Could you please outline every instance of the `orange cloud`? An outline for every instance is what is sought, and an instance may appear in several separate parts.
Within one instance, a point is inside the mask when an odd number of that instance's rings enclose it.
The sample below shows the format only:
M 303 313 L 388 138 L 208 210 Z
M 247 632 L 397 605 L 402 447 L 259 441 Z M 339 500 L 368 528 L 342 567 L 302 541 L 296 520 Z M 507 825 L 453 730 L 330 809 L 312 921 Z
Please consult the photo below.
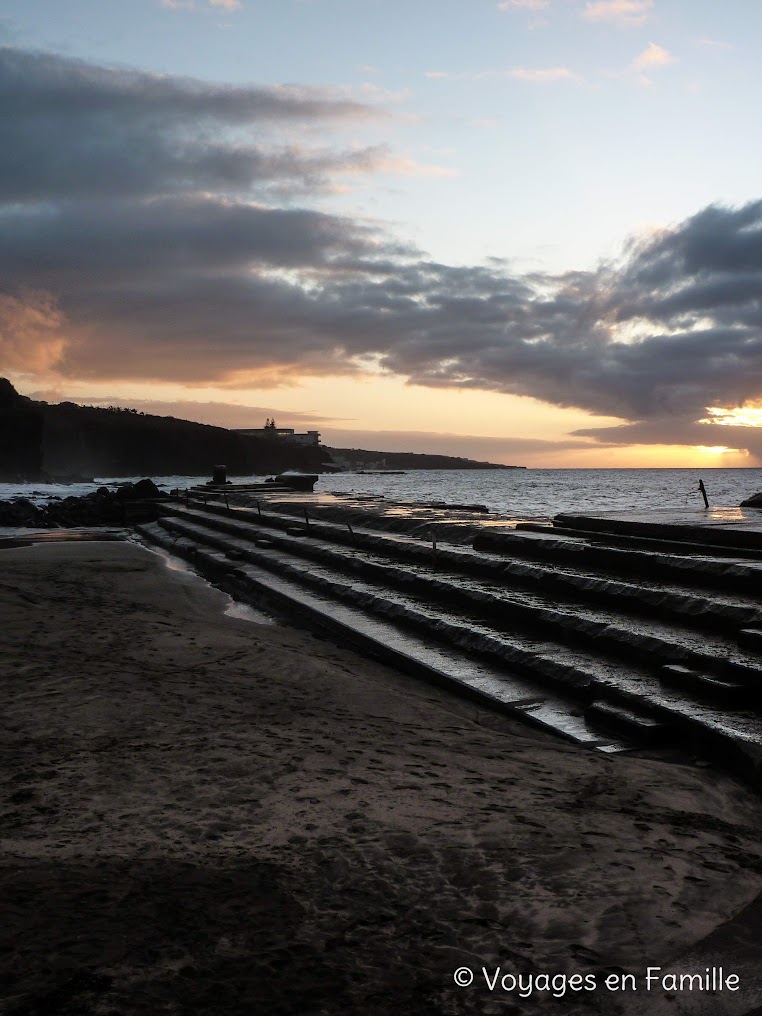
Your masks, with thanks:
M 17 370 L 37 372 L 51 369 L 61 360 L 66 342 L 59 330 L 63 322 L 63 317 L 52 298 L 45 293 L 30 291 L 20 298 L 0 293 L 0 370 Z

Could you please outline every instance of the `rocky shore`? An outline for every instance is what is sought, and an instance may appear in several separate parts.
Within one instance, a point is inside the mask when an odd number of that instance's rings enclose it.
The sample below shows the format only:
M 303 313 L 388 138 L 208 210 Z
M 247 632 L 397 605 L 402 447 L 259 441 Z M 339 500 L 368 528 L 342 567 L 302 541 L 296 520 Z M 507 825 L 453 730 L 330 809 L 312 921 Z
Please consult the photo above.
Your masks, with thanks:
M 122 484 L 113 489 L 103 486 L 85 496 L 54 497 L 47 504 L 39 505 L 27 498 L 19 497 L 0 502 L 0 526 L 50 529 L 87 526 L 91 527 L 117 525 L 125 520 L 125 507 L 128 503 L 161 497 L 161 492 L 151 479 L 146 478 L 136 482 Z

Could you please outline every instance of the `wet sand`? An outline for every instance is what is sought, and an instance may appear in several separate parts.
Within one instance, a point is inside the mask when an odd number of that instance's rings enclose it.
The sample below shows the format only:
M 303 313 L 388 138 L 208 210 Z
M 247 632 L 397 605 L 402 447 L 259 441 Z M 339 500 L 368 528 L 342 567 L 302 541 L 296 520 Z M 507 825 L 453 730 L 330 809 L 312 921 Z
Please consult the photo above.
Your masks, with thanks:
M 0 551 L 0 686 L 2 693 L 0 1012 L 24 1014 L 428 1014 L 552 1012 L 742 1014 L 761 1006 L 762 800 L 720 771 L 642 758 L 609 757 L 560 743 L 303 632 L 226 617 L 224 596 L 137 546 L 116 543 L 53 544 Z M 740 976 L 741 990 L 720 993 L 643 991 L 648 965 L 689 972 L 715 965 Z M 558 999 L 542 988 L 525 997 L 486 985 L 481 966 L 493 973 L 592 974 L 598 988 Z M 609 992 L 602 981 L 616 969 L 637 976 L 638 992 Z M 456 987 L 452 973 L 464 965 L 476 973 L 471 987 Z

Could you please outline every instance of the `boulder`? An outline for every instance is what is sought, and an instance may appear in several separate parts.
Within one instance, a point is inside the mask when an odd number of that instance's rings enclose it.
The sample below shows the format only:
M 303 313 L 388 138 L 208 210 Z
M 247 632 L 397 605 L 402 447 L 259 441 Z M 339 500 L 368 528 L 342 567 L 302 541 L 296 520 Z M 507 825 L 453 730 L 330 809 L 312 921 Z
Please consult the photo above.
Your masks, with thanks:
M 762 508 L 762 492 L 760 492 L 741 502 L 741 507 L 749 507 Z
M 151 479 L 146 478 L 140 480 L 135 483 L 126 483 L 122 484 L 117 488 L 116 495 L 120 500 L 137 500 L 153 498 L 157 498 L 161 496 L 160 490 Z
M 45 517 L 45 512 L 28 499 L 22 498 L 14 498 L 13 501 L 0 501 L 0 525 L 6 526 L 41 527 L 47 528 L 49 524 Z
M 161 497 L 161 492 L 154 482 L 148 478 L 144 478 L 135 483 L 132 489 L 131 499 L 135 499 L 156 498 Z

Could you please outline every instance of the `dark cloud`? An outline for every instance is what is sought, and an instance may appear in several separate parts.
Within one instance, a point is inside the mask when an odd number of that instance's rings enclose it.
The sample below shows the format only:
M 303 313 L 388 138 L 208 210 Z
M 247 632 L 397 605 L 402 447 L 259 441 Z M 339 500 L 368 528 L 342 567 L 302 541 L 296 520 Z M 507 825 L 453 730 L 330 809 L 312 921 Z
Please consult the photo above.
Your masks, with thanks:
M 28 52 L 0 47 L 0 93 L 3 97 L 3 114 L 0 118 L 0 201 L 24 201 L 204 190 L 239 191 L 276 185 L 280 189 L 323 187 L 334 173 L 367 172 L 389 156 L 384 147 L 345 152 L 307 151 L 297 144 L 276 144 L 270 132 L 275 127 L 368 118 L 379 114 L 368 106 L 341 99 L 316 89 L 225 87 L 191 79 L 154 75 L 132 70 L 102 68 L 49 54 Z
M 25 284 L 33 276 L 37 285 L 59 293 L 67 307 L 79 298 L 94 299 L 96 294 L 114 286 L 129 287 L 179 279 L 215 281 L 221 273 L 249 273 L 256 265 L 282 269 L 344 270 L 361 268 L 365 259 L 368 272 L 374 269 L 369 257 L 376 254 L 375 235 L 368 229 L 344 219 L 302 209 L 276 209 L 208 197 L 188 196 L 132 200 L 115 200 L 106 204 L 77 201 L 31 208 L 19 205 L 0 212 L 0 274 L 8 283 Z
M 100 114 L 109 119 L 125 117 L 145 122 L 160 121 L 173 128 L 178 123 L 207 120 L 211 123 L 248 124 L 256 120 L 312 120 L 323 118 L 368 116 L 367 106 L 342 98 L 326 89 L 286 86 L 265 88 L 218 85 L 191 78 L 153 74 L 137 70 L 101 67 L 53 54 L 2 47 L 0 51 L 0 79 L 7 104 L 6 113 L 25 118 L 40 117 L 45 120 L 61 117 Z
M 708 207 L 682 224 L 627 247 L 619 261 L 590 272 L 514 275 L 506 262 L 456 267 L 431 261 L 374 226 L 305 208 L 277 207 L 272 195 L 280 188 L 342 171 L 341 158 L 369 171 L 386 150 L 373 148 L 341 157 L 305 149 L 293 140 L 277 151 L 239 140 L 242 129 L 364 116 L 364 108 L 303 90 L 225 88 L 186 80 L 92 67 L 55 57 L 3 49 L 0 53 L 0 84 L 10 101 L 0 144 L 0 270 L 4 311 L 0 318 L 0 352 L 16 367 L 25 336 L 37 347 L 37 363 L 56 366 L 62 376 L 108 379 L 157 379 L 218 384 L 277 383 L 301 373 L 359 373 L 371 363 L 422 385 L 485 389 L 523 395 L 633 421 L 653 421 L 652 429 L 628 430 L 628 440 L 664 439 L 671 427 L 690 439 L 707 406 L 736 406 L 762 397 L 762 201 L 737 209 Z M 252 201 L 253 180 L 266 181 L 269 190 Z M 595 439 L 618 441 L 616 436 L 596 430 Z

